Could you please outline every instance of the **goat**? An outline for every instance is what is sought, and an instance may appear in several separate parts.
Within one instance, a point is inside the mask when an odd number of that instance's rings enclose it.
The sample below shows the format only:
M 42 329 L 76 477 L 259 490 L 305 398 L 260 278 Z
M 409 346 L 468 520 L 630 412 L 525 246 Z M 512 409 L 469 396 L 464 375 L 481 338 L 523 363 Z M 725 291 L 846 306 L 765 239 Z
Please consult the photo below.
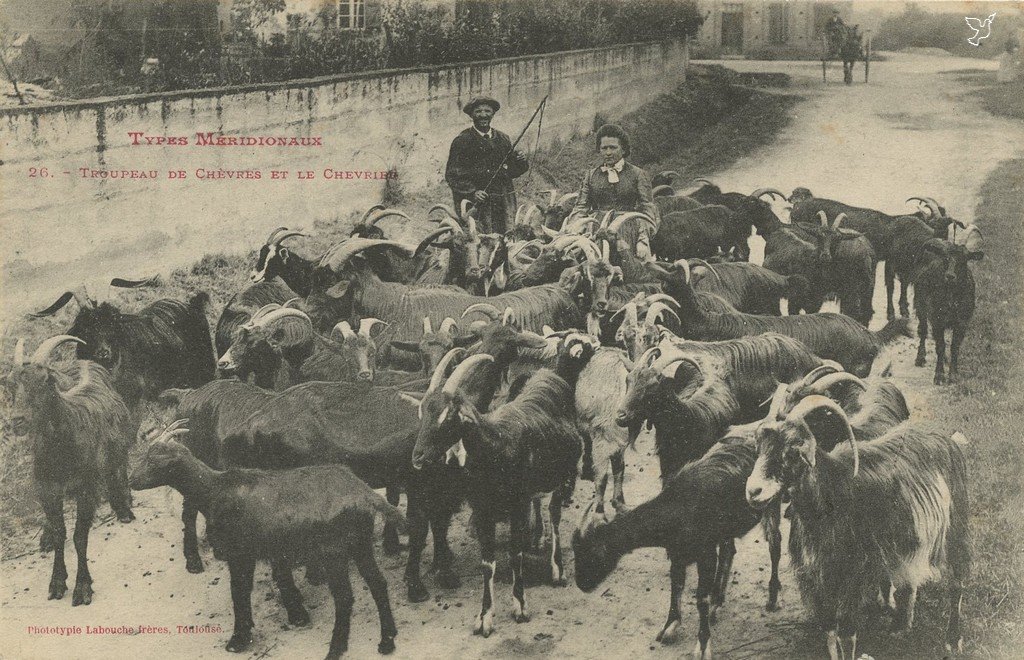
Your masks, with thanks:
M 460 365 L 444 385 L 445 399 L 424 400 L 423 417 L 432 421 L 421 426 L 413 452 L 413 465 L 418 468 L 440 462 L 455 441 L 465 450 L 469 499 L 474 513 L 473 520 L 480 548 L 484 586 L 481 610 L 474 630 L 486 638 L 492 632 L 494 611 L 495 524 L 499 518 L 509 516 L 511 525 L 513 615 L 518 623 L 528 621 L 523 574 L 524 555 L 530 545 L 529 518 L 531 502 L 536 493 L 553 493 L 549 507 L 552 530 L 550 562 L 552 583 L 565 585 L 558 529 L 561 515 L 561 501 L 572 493 L 565 486 L 574 477 L 582 449 L 582 440 L 573 415 L 573 384 L 554 371 L 541 369 L 527 381 L 517 398 L 489 413 L 481 413 L 460 388 L 468 373 L 479 364 L 494 362 L 493 356 L 483 354 L 470 357 Z
M 188 448 L 172 439 L 175 433 L 188 431 L 175 423 L 147 447 L 143 458 L 133 466 L 130 482 L 133 489 L 142 490 L 169 485 L 195 504 L 207 520 L 208 537 L 217 557 L 228 561 L 235 626 L 225 649 L 234 653 L 245 651 L 252 643 L 251 592 L 256 561 L 287 555 L 304 560 L 321 562 L 328 571 L 328 582 L 335 605 L 335 621 L 326 658 L 337 659 L 347 650 L 353 597 L 349 576 L 349 561 L 353 559 L 377 606 L 381 632 L 378 652 L 385 655 L 394 651 L 397 632 L 384 579 L 374 557 L 373 540 L 374 520 L 377 514 L 393 524 L 403 524 L 405 518 L 343 465 L 322 465 L 283 470 L 215 470 L 194 457 Z
M 814 197 L 808 189 L 795 189 L 788 200 L 793 204 L 791 218 L 794 223 L 815 222 L 819 211 L 823 211 L 830 217 L 837 217 L 841 212 L 847 215 L 846 226 L 863 234 L 870 242 L 879 261 L 885 261 L 885 270 L 887 313 L 889 319 L 894 318 L 894 282 L 896 277 L 900 278 L 901 290 L 899 314 L 906 317 L 909 313 L 908 289 L 913 280 L 914 271 L 925 242 L 934 237 L 944 237 L 947 224 L 955 221 L 945 217 L 942 209 L 932 200 L 928 200 L 928 216 L 924 212 L 902 215 L 890 215 L 874 210 L 852 206 L 831 200 Z M 765 193 L 785 197 L 780 191 L 766 188 Z M 943 218 L 940 224 L 930 224 L 925 218 L 935 221 L 939 218 Z
M 918 331 L 919 343 L 915 364 L 922 367 L 925 363 L 926 340 L 930 323 L 936 351 L 935 385 L 953 381 L 958 373 L 960 348 L 975 307 L 975 282 L 967 262 L 982 259 L 984 255 L 982 251 L 970 251 L 964 246 L 940 239 L 931 239 L 924 244 L 918 269 L 914 279 L 915 293 L 915 311 L 918 318 Z M 948 377 L 944 374 L 945 352 L 945 330 L 950 327 L 952 331 Z
M 316 326 L 353 316 L 378 318 L 392 325 L 380 335 L 379 341 L 387 347 L 391 340 L 414 341 L 421 335 L 421 321 L 424 316 L 439 319 L 460 317 L 466 309 L 478 303 L 493 304 L 500 309 L 511 307 L 525 329 L 538 332 L 548 323 L 557 329 L 580 327 L 582 320 L 578 309 L 568 293 L 554 283 L 505 293 L 489 298 L 473 296 L 464 292 L 441 288 L 421 288 L 398 283 L 384 282 L 370 270 L 358 255 L 371 248 L 377 249 L 399 245 L 392 242 L 363 243 L 340 247 L 325 257 L 322 270 L 340 274 L 341 280 L 307 298 L 305 306 Z M 389 358 L 393 367 L 396 355 Z M 413 368 L 420 368 L 417 355 L 416 364 Z
M 223 439 L 237 425 L 261 408 L 278 394 L 247 383 L 224 379 L 212 381 L 196 389 L 168 389 L 157 397 L 158 406 L 139 427 L 138 438 L 148 440 L 158 435 L 163 428 L 176 419 L 186 418 L 190 420 L 188 433 L 182 440 L 196 458 L 216 469 L 222 469 L 221 447 Z M 194 503 L 186 498 L 182 503 L 183 539 L 182 547 L 187 571 L 191 573 L 202 573 L 204 568 L 198 549 L 196 522 L 198 511 Z
M 659 259 L 673 261 L 684 258 L 705 257 L 713 255 L 721 249 L 746 247 L 746 241 L 751 231 L 751 226 L 738 221 L 735 215 L 727 207 L 719 205 L 709 205 L 686 211 L 674 211 L 663 216 L 660 227 L 651 239 L 650 249 Z
M 228 377 L 236 376 L 244 381 L 251 377 L 255 384 L 265 389 L 282 390 L 303 380 L 299 370 L 316 349 L 316 338 L 308 318 L 301 310 L 270 304 L 253 314 L 249 321 L 237 329 L 232 343 L 222 355 L 217 364 L 220 373 Z M 324 380 L 343 380 L 344 373 L 338 378 L 329 378 Z
M 655 426 L 655 440 L 663 482 L 683 465 L 702 456 L 723 434 L 729 425 L 753 421 L 763 417 L 762 404 L 775 392 L 777 383 L 794 381 L 822 363 L 802 343 L 774 333 L 727 341 L 705 343 L 667 339 L 638 358 L 627 379 L 627 390 L 616 416 L 616 424 L 635 430 L 646 420 Z
M 789 297 L 789 313 L 794 315 L 801 311 L 818 312 L 828 296 L 835 295 L 839 300 L 841 310 L 866 325 L 872 316 L 871 301 L 874 288 L 876 258 L 874 250 L 865 237 L 849 229 L 840 227 L 845 218 L 837 216 L 830 227 L 825 216 L 819 216 L 816 224 L 786 224 L 775 215 L 762 199 L 767 211 L 755 227 L 765 241 L 763 267 L 783 275 L 802 275 L 809 284 L 806 289 Z M 774 191 L 767 189 L 754 192 L 764 195 Z
M 210 297 L 204 292 L 195 293 L 187 302 L 168 299 L 157 300 L 135 313 L 125 313 L 113 304 L 105 302 L 98 305 L 81 289 L 66 292 L 51 306 L 30 316 L 39 317 L 52 315 L 73 299 L 79 304 L 79 311 L 67 334 L 83 340 L 76 349 L 78 359 L 95 361 L 111 373 L 115 388 L 130 410 L 134 410 L 141 400 L 150 400 L 168 387 L 197 387 L 213 379 L 215 375 L 215 361 L 209 325 L 204 311 Z M 149 284 L 155 280 L 129 281 L 116 278 L 110 283 L 115 286 L 141 286 Z
M 67 572 L 64 557 L 66 533 L 63 503 L 67 492 L 75 495 L 77 510 L 73 539 L 77 557 L 77 570 L 72 605 L 90 605 L 93 593 L 87 555 L 89 533 L 100 495 L 101 484 L 105 483 L 112 509 L 121 523 L 134 521 L 126 472 L 127 452 L 131 437 L 129 411 L 113 384 L 109 373 L 100 365 L 84 360 L 78 362 L 80 379 L 70 390 L 59 390 L 57 373 L 48 364 L 52 351 L 67 341 L 82 344 L 82 339 L 68 335 L 58 335 L 42 342 L 28 361 L 24 360 L 24 340 L 16 343 L 13 371 L 2 379 L 11 400 L 10 429 L 15 436 L 32 438 L 33 480 L 46 520 L 46 531 L 53 543 L 54 557 L 47 599 L 62 599 L 66 591 Z
M 215 347 L 215 356 L 221 356 L 229 349 L 234 340 L 236 331 L 242 326 L 249 323 L 255 313 L 266 306 L 274 304 L 284 306 L 289 301 L 299 296 L 280 280 L 274 279 L 256 284 L 252 284 L 240 291 L 233 294 L 219 316 L 214 329 Z
M 698 292 L 707 292 L 721 297 L 738 311 L 753 314 L 780 315 L 780 299 L 785 298 L 796 298 L 805 294 L 810 283 L 801 275 L 782 275 L 761 266 L 747 262 L 735 262 L 710 265 L 700 260 L 690 259 L 693 288 Z
M 798 339 L 819 357 L 836 361 L 857 376 L 869 375 L 874 360 L 881 348 L 899 336 L 908 332 L 908 319 L 898 318 L 891 321 L 882 329 L 873 333 L 853 319 L 842 314 L 822 313 L 782 317 L 746 314 L 736 312 L 710 313 L 702 310 L 689 283 L 689 264 L 685 261 L 679 261 L 680 271 L 673 274 L 656 266 L 651 265 L 664 279 L 666 291 L 679 302 L 683 336 L 689 340 L 716 341 L 771 332 L 776 332 Z
M 457 336 L 455 332 L 458 328 L 457 322 L 452 317 L 446 317 L 435 333 L 430 316 L 423 316 L 423 335 L 419 342 L 415 343 L 410 342 L 392 341 L 392 346 L 400 350 L 410 352 L 419 351 L 422 357 L 423 375 L 428 378 L 432 375 L 443 357 L 454 347 Z
M 307 259 L 295 254 L 282 244 L 286 239 L 297 237 L 307 237 L 307 234 L 284 227 L 278 227 L 270 233 L 259 251 L 253 268 L 250 273 L 250 282 L 257 284 L 279 278 L 292 290 L 303 297 L 310 295 L 311 276 L 317 260 Z
M 698 571 L 697 604 L 699 619 L 698 641 L 693 657 L 711 658 L 710 636 L 717 609 L 724 603 L 735 550 L 734 540 L 748 533 L 762 517 L 745 502 L 745 483 L 758 454 L 753 441 L 728 438 L 713 447 L 706 455 L 684 466 L 665 481 L 662 491 L 652 499 L 630 510 L 621 510 L 609 520 L 602 521 L 588 508 L 572 540 L 577 587 L 590 593 L 611 573 L 622 556 L 640 547 L 664 547 L 670 559 L 670 601 L 668 618 L 655 639 L 665 645 L 676 641 L 685 599 L 686 566 L 696 562 Z M 772 569 L 775 576 L 781 552 L 781 539 L 775 539 L 771 550 Z
M 678 304 L 666 294 L 656 294 L 652 296 L 640 296 L 623 306 L 624 317 L 616 332 L 615 341 L 625 347 L 628 360 L 635 360 L 649 349 L 655 347 L 661 340 L 664 329 L 675 334 L 679 332 L 679 322 L 677 313 L 662 300 L 668 300 L 674 307 Z M 642 312 L 644 321 L 639 320 Z
M 946 649 L 961 651 L 960 610 L 963 589 L 970 570 L 970 541 L 966 462 L 959 445 L 949 437 L 903 424 L 871 442 L 858 443 L 840 405 L 824 397 L 810 396 L 802 400 L 782 421 L 767 420 L 756 432 L 759 454 L 746 486 L 747 502 L 761 509 L 787 491 L 791 499 L 792 522 L 789 545 L 791 559 L 804 602 L 819 625 L 826 631 L 826 645 L 831 659 L 844 657 L 849 643 L 850 657 L 856 657 L 856 636 L 862 622 L 862 608 L 877 597 L 879 584 L 891 583 L 896 589 L 896 629 L 908 629 L 912 626 L 917 588 L 943 574 L 948 576 L 950 613 L 946 636 Z M 808 414 L 821 408 L 835 416 L 840 433 L 818 437 L 803 420 Z M 829 442 L 837 447 L 829 453 L 817 445 Z

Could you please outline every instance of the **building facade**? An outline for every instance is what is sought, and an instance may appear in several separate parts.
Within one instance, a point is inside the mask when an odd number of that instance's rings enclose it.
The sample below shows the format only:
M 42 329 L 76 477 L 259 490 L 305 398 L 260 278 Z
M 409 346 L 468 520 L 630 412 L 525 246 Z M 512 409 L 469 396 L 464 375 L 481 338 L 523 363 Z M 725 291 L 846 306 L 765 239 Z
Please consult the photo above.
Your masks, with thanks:
M 792 0 L 787 2 L 775 0 L 697 0 L 698 8 L 705 19 L 694 45 L 696 57 L 744 57 L 752 59 L 775 59 L 819 57 L 823 51 L 822 40 L 826 24 L 836 12 L 843 21 L 849 24 L 854 4 L 850 0 L 834 1 Z

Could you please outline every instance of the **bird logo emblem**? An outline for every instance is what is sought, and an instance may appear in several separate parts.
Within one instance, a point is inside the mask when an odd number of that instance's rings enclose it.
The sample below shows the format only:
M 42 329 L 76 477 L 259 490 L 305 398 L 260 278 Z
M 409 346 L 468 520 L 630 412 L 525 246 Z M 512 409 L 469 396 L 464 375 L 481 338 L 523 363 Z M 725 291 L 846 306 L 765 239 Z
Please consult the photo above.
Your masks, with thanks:
M 992 23 L 997 13 L 992 13 L 983 22 L 980 18 L 964 17 L 968 25 L 974 32 L 974 35 L 968 38 L 967 41 L 974 46 L 980 46 L 980 40 L 990 37 Z

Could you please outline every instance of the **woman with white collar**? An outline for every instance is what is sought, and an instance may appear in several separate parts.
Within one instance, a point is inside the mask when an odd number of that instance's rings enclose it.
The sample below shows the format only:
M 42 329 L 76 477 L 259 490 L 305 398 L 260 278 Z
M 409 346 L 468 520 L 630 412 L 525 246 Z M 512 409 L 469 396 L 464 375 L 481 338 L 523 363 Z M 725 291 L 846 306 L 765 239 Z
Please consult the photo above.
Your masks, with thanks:
M 653 199 L 651 180 L 645 171 L 625 160 L 630 154 L 629 137 L 620 126 L 612 124 L 605 124 L 599 128 L 596 134 L 596 147 L 602 158 L 602 164 L 586 172 L 572 215 L 594 215 L 599 218 L 609 210 L 624 212 L 641 212 L 650 217 L 653 225 L 649 230 L 653 236 L 660 222 L 660 217 Z

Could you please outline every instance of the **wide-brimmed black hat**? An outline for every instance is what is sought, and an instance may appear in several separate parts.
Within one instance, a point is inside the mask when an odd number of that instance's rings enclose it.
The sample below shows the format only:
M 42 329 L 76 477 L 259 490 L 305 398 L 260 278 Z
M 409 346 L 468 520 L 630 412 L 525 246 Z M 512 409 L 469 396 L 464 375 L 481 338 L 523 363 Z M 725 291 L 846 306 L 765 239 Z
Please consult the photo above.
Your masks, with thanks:
M 500 103 L 496 100 L 487 96 L 478 96 L 470 100 L 463 108 L 463 112 L 470 116 L 475 108 L 481 105 L 488 105 L 492 107 L 494 112 L 500 111 Z

